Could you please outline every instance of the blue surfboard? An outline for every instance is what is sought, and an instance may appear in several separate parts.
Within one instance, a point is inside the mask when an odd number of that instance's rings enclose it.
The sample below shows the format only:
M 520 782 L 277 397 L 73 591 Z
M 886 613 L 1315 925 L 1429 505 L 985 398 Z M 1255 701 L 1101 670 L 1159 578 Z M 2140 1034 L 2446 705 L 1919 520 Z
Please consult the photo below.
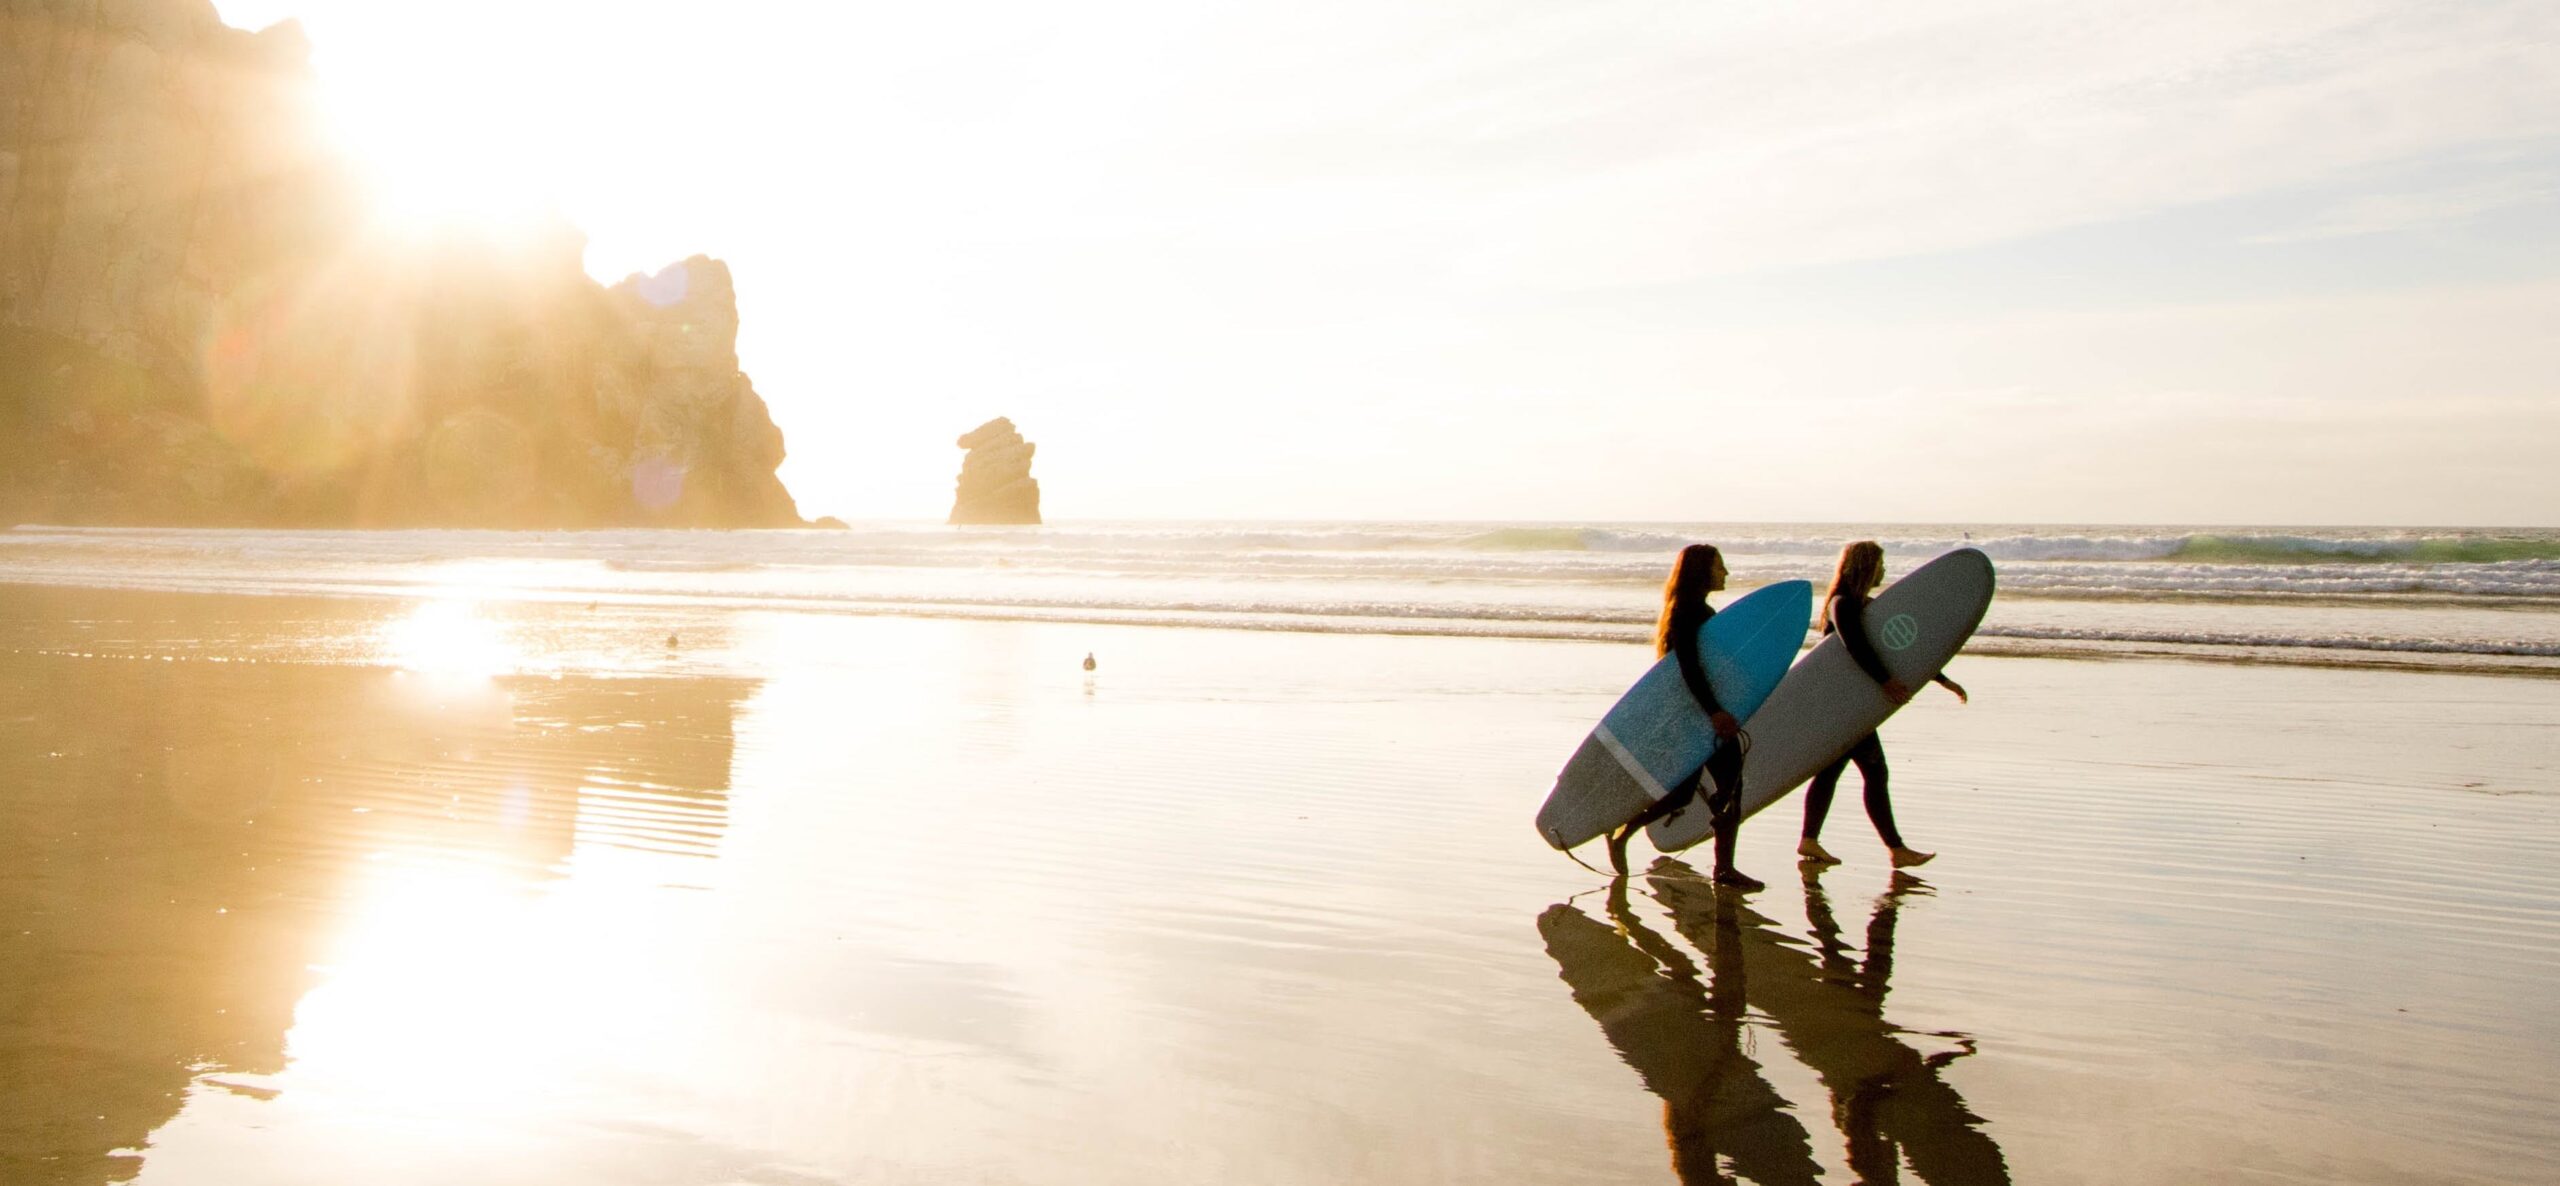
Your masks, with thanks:
M 1570 849 L 1628 822 L 1701 769 L 1719 742 L 1706 716 L 1682 680 L 1675 657 L 1665 656 L 1658 660 L 1608 712 L 1567 762 L 1536 819 L 1538 832 L 1553 848 Z M 1785 581 L 1758 588 L 1717 612 L 1701 630 L 1701 657 L 1717 699 L 1737 718 L 1746 720 L 1777 685 L 1804 642 L 1812 611 L 1812 587 L 1805 581 Z

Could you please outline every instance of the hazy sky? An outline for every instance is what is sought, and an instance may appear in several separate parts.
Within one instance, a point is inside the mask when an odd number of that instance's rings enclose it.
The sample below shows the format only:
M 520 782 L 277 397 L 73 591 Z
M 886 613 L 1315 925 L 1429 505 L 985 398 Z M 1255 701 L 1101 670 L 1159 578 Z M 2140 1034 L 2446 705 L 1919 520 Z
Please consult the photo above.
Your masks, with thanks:
M 950 438 L 994 414 L 1011 415 L 1034 442 L 1050 517 L 1375 517 L 2557 524 L 2560 501 L 2560 4 L 2332 0 L 1572 3 L 1558 1 L 765 4 L 225 0 L 232 24 L 303 19 L 341 129 L 425 204 L 475 208 L 548 191 L 591 236 L 588 270 L 606 281 L 701 251 L 730 261 L 741 291 L 744 363 L 790 440 L 784 475 L 808 515 L 940 517 L 960 458 Z

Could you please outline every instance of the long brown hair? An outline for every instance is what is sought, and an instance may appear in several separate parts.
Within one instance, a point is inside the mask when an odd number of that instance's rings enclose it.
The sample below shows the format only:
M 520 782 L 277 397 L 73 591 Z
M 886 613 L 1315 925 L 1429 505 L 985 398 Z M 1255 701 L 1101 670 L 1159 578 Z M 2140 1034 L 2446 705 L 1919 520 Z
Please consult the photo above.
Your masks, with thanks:
M 1849 543 L 1843 548 L 1829 589 L 1823 601 L 1818 629 L 1826 631 L 1832 626 L 1831 608 L 1834 599 L 1843 596 L 1864 597 L 1877 584 L 1883 569 L 1883 554 L 1880 544 L 1872 540 L 1863 540 Z
M 1713 545 L 1691 544 L 1682 549 L 1663 587 L 1663 605 L 1656 625 L 1655 640 L 1657 658 L 1671 653 L 1673 639 L 1683 630 L 1694 632 L 1701 617 L 1713 570 L 1720 561 L 1720 552 Z

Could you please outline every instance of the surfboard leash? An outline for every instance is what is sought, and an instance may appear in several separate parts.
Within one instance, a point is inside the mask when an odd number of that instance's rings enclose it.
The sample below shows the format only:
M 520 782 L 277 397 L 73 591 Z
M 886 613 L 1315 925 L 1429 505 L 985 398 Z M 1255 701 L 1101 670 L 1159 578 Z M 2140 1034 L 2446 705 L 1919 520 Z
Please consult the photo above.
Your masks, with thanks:
M 1604 872 L 1592 866 L 1581 858 L 1571 848 L 1560 850 L 1578 865 L 1595 874 L 1615 880 L 1621 875 Z

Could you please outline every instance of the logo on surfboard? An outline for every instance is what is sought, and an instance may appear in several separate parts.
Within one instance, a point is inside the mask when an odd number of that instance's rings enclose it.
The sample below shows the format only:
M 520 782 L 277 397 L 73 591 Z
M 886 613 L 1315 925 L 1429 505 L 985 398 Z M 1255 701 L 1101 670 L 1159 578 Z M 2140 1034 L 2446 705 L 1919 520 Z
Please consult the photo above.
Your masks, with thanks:
M 1882 624 L 1881 641 L 1886 648 L 1898 652 L 1906 649 L 1917 641 L 1919 636 L 1919 627 L 1912 615 L 1906 613 L 1895 615 Z

